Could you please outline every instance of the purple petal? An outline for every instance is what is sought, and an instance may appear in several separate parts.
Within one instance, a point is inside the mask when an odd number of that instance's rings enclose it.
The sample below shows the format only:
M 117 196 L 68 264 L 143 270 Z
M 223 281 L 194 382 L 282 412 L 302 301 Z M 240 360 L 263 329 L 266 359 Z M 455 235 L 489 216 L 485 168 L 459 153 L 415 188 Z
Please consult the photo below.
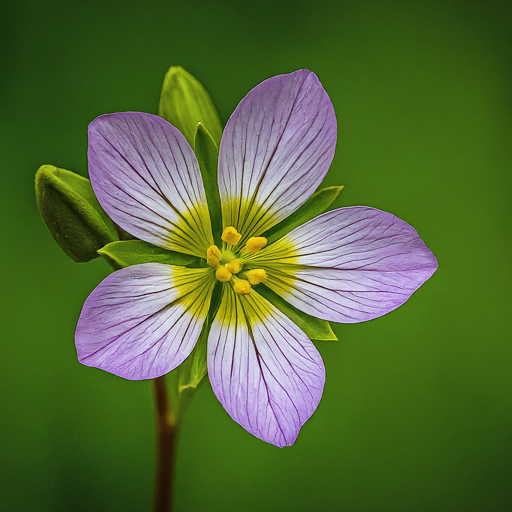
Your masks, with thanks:
M 325 369 L 320 355 L 310 340 L 292 321 L 253 290 L 247 295 L 241 296 L 234 293 L 231 286 L 224 285 L 221 303 L 211 329 L 208 341 L 208 371 L 213 390 L 219 400 L 230 416 L 250 433 L 267 442 L 281 447 L 293 444 L 302 426 L 317 408 L 322 395 L 325 379 Z
M 240 103 L 226 125 L 220 147 L 218 179 L 224 226 L 234 226 L 243 236 L 242 242 L 248 237 L 260 234 L 292 213 L 310 197 L 324 177 L 334 156 L 337 129 L 334 110 L 329 97 L 314 73 L 306 70 L 300 70 L 290 74 L 275 76 L 263 82 L 250 91 Z
M 264 283 L 300 310 L 317 317 L 336 322 L 351 323 L 369 320 L 388 313 L 403 304 L 437 269 L 437 260 L 412 227 L 392 214 L 368 207 L 351 207 L 331 211 L 319 216 L 296 229 L 252 258 L 252 264 L 265 266 L 269 277 Z
M 100 203 L 110 217 L 125 230 L 136 237 L 164 248 L 203 257 L 207 247 L 213 243 L 209 215 L 203 183 L 197 161 L 192 149 L 181 132 L 161 118 L 153 115 L 135 112 L 127 112 L 100 116 L 90 124 L 88 157 L 91 182 Z
M 153 378 L 166 374 L 184 361 L 191 352 L 198 338 L 208 311 L 212 289 L 215 281 L 211 269 L 191 269 L 155 263 L 146 263 L 119 270 L 109 276 L 98 285 L 85 302 L 77 326 L 75 338 L 79 361 L 84 365 L 96 367 L 127 379 L 136 380 Z

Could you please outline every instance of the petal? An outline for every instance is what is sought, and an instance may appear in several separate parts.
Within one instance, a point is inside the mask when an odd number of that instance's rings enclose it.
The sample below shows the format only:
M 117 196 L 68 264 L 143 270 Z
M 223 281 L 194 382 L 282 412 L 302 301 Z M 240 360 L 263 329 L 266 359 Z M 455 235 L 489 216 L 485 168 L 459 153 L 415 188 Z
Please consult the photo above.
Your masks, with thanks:
M 349 207 L 327 212 L 299 227 L 253 257 L 250 263 L 266 267 L 268 276 L 265 284 L 297 308 L 316 317 L 335 322 L 351 323 L 369 320 L 388 313 L 404 303 L 437 269 L 437 260 L 412 227 L 392 214 L 368 207 Z
M 207 247 L 213 243 L 210 220 L 204 188 L 197 160 L 190 146 L 181 132 L 161 118 L 153 115 L 135 112 L 127 112 L 100 116 L 90 124 L 88 157 L 91 182 L 99 201 L 109 216 L 126 231 L 143 240 L 164 248 L 203 257 Z
M 231 285 L 224 285 L 221 303 L 211 329 L 208 341 L 208 370 L 213 391 L 230 416 L 250 433 L 267 442 L 282 447 L 294 443 L 302 426 L 316 409 L 321 398 L 325 380 L 325 371 L 320 354 L 306 335 L 281 312 L 253 290 L 247 295 L 242 296 L 234 293 Z
M 191 352 L 199 336 L 208 311 L 212 290 L 215 283 L 211 269 L 192 269 L 156 263 L 148 263 L 133 266 L 116 271 L 100 283 L 85 301 L 77 326 L 75 338 L 79 361 L 84 365 L 96 367 L 127 379 L 136 380 L 153 378 L 166 374 L 182 363 Z
M 334 155 L 337 131 L 335 113 L 329 97 L 314 73 L 306 70 L 300 70 L 290 74 L 275 76 L 259 84 L 242 100 L 227 123 L 220 145 L 218 182 L 221 199 L 224 226 L 234 226 L 243 236 L 242 243 L 250 236 L 259 235 L 295 211 L 311 196 L 326 174 Z

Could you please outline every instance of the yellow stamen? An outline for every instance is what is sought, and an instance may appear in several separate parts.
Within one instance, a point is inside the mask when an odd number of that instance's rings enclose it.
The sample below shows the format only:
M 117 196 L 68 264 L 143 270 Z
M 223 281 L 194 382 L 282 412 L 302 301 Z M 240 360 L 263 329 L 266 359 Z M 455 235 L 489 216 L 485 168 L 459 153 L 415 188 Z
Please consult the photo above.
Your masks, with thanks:
M 264 281 L 267 277 L 267 272 L 263 269 L 253 269 L 246 272 L 246 273 L 248 280 L 249 281 L 251 285 L 255 285 L 259 284 Z
M 207 262 L 210 266 L 214 266 L 219 264 L 220 260 L 221 252 L 216 245 L 211 245 L 207 250 L 207 254 L 206 256 Z
M 221 266 L 216 270 L 216 274 L 215 274 L 217 279 L 222 282 L 226 282 L 230 280 L 232 276 L 232 273 L 225 267 L 227 266 Z
M 267 243 L 267 239 L 264 237 L 252 237 L 250 238 L 249 238 L 246 244 L 246 248 L 247 252 L 251 253 L 255 253 L 261 250 Z
M 242 279 L 238 279 L 235 283 L 233 287 L 234 290 L 237 294 L 244 295 L 249 293 L 251 289 L 251 284 L 247 281 Z
M 242 268 L 242 264 L 240 260 L 233 260 L 226 265 L 226 267 L 232 274 L 236 274 L 240 272 Z
M 240 240 L 241 236 L 234 227 L 230 226 L 224 229 L 221 237 L 223 241 L 231 245 L 236 245 Z

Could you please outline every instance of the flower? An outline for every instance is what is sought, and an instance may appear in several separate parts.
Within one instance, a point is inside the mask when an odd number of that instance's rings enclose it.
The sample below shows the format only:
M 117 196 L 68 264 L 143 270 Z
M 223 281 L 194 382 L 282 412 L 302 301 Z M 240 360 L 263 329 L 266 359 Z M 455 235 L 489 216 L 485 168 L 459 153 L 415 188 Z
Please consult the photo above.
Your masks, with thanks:
M 293 444 L 301 427 L 317 408 L 323 392 L 325 372 L 320 354 L 303 330 L 258 292 L 258 287 L 266 286 L 303 312 L 333 322 L 359 322 L 376 318 L 400 306 L 437 268 L 436 259 L 411 226 L 389 213 L 363 206 L 343 208 L 323 213 L 269 245 L 263 233 L 298 209 L 322 182 L 334 156 L 337 129 L 333 105 L 315 74 L 306 70 L 277 76 L 260 83 L 241 101 L 225 127 L 219 150 L 218 180 L 223 226 L 221 247 L 215 245 L 204 187 L 195 154 L 183 135 L 164 119 L 144 113 L 128 112 L 100 116 L 89 125 L 89 175 L 98 200 L 110 217 L 128 233 L 156 246 L 202 258 L 203 268 L 190 268 L 149 262 L 115 271 L 96 287 L 84 304 L 76 329 L 76 343 L 79 360 L 85 365 L 97 367 L 127 379 L 148 379 L 164 375 L 181 364 L 191 353 L 207 317 L 214 286 L 222 287 L 220 304 L 208 336 L 208 371 L 213 391 L 230 416 L 254 436 L 280 447 Z

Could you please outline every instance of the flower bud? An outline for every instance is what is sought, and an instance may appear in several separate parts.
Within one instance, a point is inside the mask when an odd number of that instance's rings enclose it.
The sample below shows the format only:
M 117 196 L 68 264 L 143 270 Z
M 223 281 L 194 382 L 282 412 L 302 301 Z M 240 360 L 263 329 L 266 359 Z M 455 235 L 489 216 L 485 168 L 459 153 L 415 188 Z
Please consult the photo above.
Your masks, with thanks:
M 42 216 L 53 237 L 65 253 L 76 262 L 86 262 L 98 256 L 97 250 L 109 243 L 119 239 L 113 222 L 102 209 L 97 200 L 89 180 L 75 173 L 49 165 L 42 165 L 36 173 L 36 194 L 38 206 Z
M 172 66 L 165 76 L 161 92 L 159 108 L 159 115 L 181 131 L 193 148 L 196 129 L 199 122 L 203 123 L 206 128 L 213 138 L 218 146 L 222 135 L 222 127 L 216 110 L 210 97 L 199 81 L 179 66 Z

